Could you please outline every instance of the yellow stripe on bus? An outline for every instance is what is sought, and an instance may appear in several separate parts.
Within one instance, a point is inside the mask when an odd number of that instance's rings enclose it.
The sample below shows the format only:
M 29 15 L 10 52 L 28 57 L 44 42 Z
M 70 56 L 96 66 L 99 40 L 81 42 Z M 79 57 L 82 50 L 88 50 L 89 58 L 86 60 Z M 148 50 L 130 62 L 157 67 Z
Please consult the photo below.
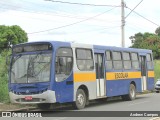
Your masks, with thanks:
M 95 82 L 96 80 L 96 74 L 94 73 L 74 73 L 74 82 Z
M 137 78 L 141 78 L 141 72 L 106 72 L 106 80 L 111 80 L 124 79 L 130 79 Z
M 148 71 L 148 77 L 155 77 L 154 72 L 155 71 Z

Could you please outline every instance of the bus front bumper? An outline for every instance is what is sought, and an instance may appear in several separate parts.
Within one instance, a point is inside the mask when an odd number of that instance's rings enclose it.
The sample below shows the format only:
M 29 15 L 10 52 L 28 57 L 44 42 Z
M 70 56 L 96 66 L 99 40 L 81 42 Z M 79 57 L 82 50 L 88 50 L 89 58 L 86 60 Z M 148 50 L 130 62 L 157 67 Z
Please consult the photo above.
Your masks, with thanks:
M 55 91 L 48 90 L 40 94 L 25 95 L 18 95 L 12 92 L 9 92 L 9 96 L 10 96 L 11 103 L 17 103 L 24 104 L 28 104 L 43 103 L 56 103 L 56 100 Z M 30 98 L 31 99 L 26 99 L 26 98 Z

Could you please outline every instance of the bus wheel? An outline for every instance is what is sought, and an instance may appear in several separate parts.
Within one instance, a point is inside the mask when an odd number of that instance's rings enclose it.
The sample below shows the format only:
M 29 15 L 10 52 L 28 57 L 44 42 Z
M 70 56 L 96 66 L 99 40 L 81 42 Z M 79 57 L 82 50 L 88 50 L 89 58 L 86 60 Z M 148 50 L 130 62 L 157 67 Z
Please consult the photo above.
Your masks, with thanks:
M 130 84 L 130 87 L 128 96 L 127 97 L 129 101 L 130 99 L 130 101 L 135 99 L 136 97 L 136 89 L 134 85 L 132 84 Z
M 49 103 L 40 103 L 42 104 L 37 104 L 38 108 L 41 109 L 45 110 L 50 109 L 51 104 Z
M 131 101 L 135 99 L 136 97 L 136 89 L 134 84 L 130 84 L 129 93 L 129 94 L 121 96 L 123 100 Z
M 76 100 L 74 104 L 74 107 L 77 109 L 83 109 L 85 106 L 87 101 L 85 92 L 83 91 L 85 90 L 79 89 L 78 88 L 76 95 Z

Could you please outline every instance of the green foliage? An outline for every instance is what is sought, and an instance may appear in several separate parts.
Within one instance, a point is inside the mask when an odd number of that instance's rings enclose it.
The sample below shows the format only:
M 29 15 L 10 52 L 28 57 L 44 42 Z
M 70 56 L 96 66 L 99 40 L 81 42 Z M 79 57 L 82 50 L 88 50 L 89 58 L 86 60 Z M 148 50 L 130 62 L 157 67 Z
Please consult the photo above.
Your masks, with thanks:
M 154 61 L 154 65 L 155 77 L 155 81 L 157 81 L 157 79 L 160 79 L 160 60 L 156 60 Z
M 137 48 L 148 49 L 152 50 L 154 59 L 159 59 L 160 57 L 160 36 L 157 34 L 151 33 L 145 32 L 147 33 L 142 34 L 144 33 L 138 33 L 133 36 L 130 37 L 130 38 L 132 41 L 133 45 L 130 47 L 134 48 Z
M 10 47 L 10 45 L 14 45 L 19 43 L 23 43 L 28 41 L 27 33 L 18 26 L 16 25 L 10 26 L 0 25 L 0 52 L 1 52 L 5 49 L 11 48 Z
M 0 102 L 3 102 L 8 103 L 9 101 L 9 96 L 8 87 L 8 83 L 7 76 L 3 77 L 0 77 Z
M 7 77 L 8 79 L 8 73 L 7 75 L 8 71 L 8 68 L 6 64 L 6 57 L 12 52 L 5 50 L 0 54 L 0 102 L 9 102 L 8 87 L 8 81 Z
M 26 42 L 28 41 L 27 33 L 23 30 L 22 29 L 22 28 L 16 25 L 10 26 L 0 25 L 0 102 L 9 102 L 8 87 L 8 66 L 6 64 L 6 59 L 11 53 L 11 51 L 9 49 L 11 45 L 13 45 Z
M 155 32 L 159 37 L 160 35 L 160 27 L 158 27 Z

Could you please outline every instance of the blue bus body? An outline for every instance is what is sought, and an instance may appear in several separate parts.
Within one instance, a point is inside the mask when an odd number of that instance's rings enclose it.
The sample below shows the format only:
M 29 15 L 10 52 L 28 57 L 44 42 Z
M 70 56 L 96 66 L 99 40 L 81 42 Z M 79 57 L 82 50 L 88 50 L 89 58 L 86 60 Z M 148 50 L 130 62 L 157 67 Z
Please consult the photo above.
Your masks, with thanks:
M 92 45 L 88 45 L 75 43 L 52 41 L 46 42 L 33 42 L 22 44 L 17 45 L 13 47 L 9 75 L 9 92 L 10 98 L 12 103 L 29 104 L 52 103 L 60 103 L 73 102 L 77 100 L 76 97 L 78 89 L 82 89 L 85 93 L 88 100 L 117 96 L 121 96 L 128 95 L 130 91 L 129 90 L 130 84 L 134 85 L 136 89 L 136 92 L 142 92 L 146 90 L 154 90 L 154 73 L 152 51 L 148 50 L 129 48 L 125 48 L 106 46 Z

